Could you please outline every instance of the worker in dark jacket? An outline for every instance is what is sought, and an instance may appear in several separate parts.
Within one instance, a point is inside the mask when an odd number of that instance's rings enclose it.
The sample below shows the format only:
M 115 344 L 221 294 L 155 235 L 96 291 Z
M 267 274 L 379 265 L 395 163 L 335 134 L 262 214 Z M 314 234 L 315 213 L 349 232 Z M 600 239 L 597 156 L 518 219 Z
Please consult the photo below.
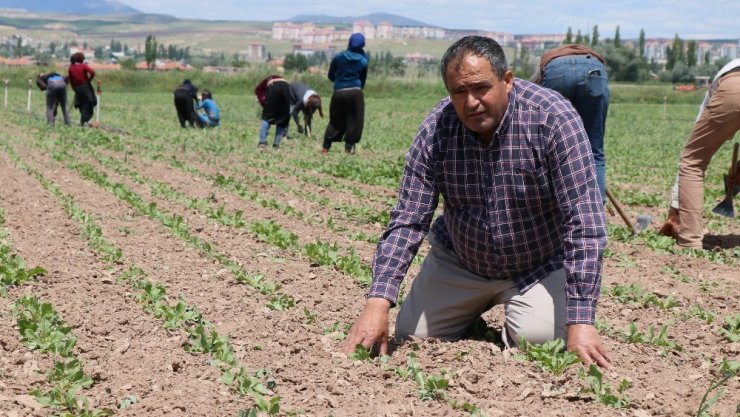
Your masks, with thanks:
M 364 101 L 363 90 L 366 80 L 368 65 L 368 55 L 364 52 L 365 38 L 361 33 L 354 33 L 349 37 L 348 49 L 336 55 L 332 60 L 328 74 L 328 78 L 334 83 L 330 106 L 330 120 L 325 132 L 322 153 L 327 153 L 331 147 L 332 142 L 345 141 L 345 152 L 352 155 L 355 151 L 355 145 L 360 141 L 364 125 Z
M 275 75 L 271 75 L 261 82 L 255 92 L 263 107 L 261 119 L 262 119 L 258 146 L 262 148 L 266 147 L 267 138 L 270 126 L 275 125 L 276 127 L 274 140 L 272 145 L 274 149 L 279 148 L 282 138 L 287 135 L 290 119 L 290 91 L 288 82 L 284 78 Z M 258 89 L 264 82 L 264 98 L 261 97 Z
M 174 91 L 174 102 L 181 127 L 186 127 L 185 123 L 188 122 L 191 127 L 195 127 L 196 123 L 200 127 L 202 127 L 198 115 L 195 110 L 195 103 L 197 103 L 197 88 L 189 79 L 185 79 Z

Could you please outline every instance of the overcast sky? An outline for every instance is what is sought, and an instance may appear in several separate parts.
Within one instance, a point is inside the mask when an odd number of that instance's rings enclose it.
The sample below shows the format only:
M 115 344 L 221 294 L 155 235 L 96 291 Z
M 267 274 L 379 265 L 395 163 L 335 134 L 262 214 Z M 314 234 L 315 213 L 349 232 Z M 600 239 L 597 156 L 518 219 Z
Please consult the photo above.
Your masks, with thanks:
M 144 12 L 169 14 L 177 17 L 216 20 L 248 20 L 267 21 L 286 20 L 298 14 L 324 14 L 334 16 L 356 16 L 379 12 L 395 14 L 445 28 L 502 31 L 517 34 L 540 33 L 564 33 L 570 25 L 575 33 L 579 30 L 590 33 L 593 25 L 598 25 L 600 38 L 613 37 L 618 24 L 622 38 L 636 38 L 643 27 L 647 37 L 672 37 L 678 33 L 681 38 L 740 38 L 740 0 L 608 0 L 598 1 L 564 0 L 554 1 L 536 0 L 514 1 L 468 0 L 365 0 L 361 2 L 345 2 L 337 0 L 210 0 L 120 0 L 125 3 Z

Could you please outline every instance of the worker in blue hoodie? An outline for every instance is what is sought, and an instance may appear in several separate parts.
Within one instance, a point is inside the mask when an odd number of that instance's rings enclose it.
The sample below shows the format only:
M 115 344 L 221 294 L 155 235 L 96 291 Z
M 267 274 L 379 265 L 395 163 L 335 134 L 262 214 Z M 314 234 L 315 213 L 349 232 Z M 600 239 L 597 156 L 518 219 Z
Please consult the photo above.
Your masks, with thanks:
M 345 141 L 345 153 L 354 155 L 356 143 L 361 139 L 364 123 L 364 101 L 363 90 L 366 79 L 368 67 L 368 57 L 364 50 L 365 38 L 362 33 L 355 33 L 350 36 L 348 49 L 338 54 L 332 59 L 327 77 L 333 82 L 333 92 L 330 103 L 330 120 L 325 132 L 322 153 L 328 153 L 333 142 Z

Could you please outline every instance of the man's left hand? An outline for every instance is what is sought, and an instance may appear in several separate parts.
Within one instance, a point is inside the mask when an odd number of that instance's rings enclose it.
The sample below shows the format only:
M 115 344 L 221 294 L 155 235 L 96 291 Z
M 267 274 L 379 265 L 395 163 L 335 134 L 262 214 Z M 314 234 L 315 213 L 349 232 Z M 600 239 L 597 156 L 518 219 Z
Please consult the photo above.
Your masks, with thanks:
M 606 350 L 602 344 L 597 330 L 593 325 L 587 324 L 570 324 L 567 330 L 567 350 L 574 352 L 579 356 L 586 367 L 595 362 L 602 368 L 610 369 L 611 365 Z

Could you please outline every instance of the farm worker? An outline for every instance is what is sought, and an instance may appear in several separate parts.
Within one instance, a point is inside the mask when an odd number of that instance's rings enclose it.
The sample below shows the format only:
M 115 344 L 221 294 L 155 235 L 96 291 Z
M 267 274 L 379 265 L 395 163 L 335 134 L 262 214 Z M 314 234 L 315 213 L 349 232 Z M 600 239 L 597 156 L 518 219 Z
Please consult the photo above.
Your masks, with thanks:
M 605 201 L 605 188 L 606 176 L 604 148 L 605 127 L 609 102 L 608 77 L 603 57 L 588 47 L 577 44 L 567 44 L 550 50 L 541 57 L 539 69 L 535 74 L 532 81 L 558 92 L 570 101 L 580 116 L 589 139 L 593 156 L 595 161 L 597 180 L 602 200 Z
M 713 156 L 725 142 L 731 139 L 740 128 L 740 57 L 724 65 L 714 78 L 702 102 L 695 124 L 681 155 L 677 177 L 671 193 L 671 201 L 667 221 L 659 228 L 659 233 L 675 238 L 680 246 L 688 248 L 702 248 L 703 230 L 702 216 L 704 205 L 704 178 L 705 172 Z M 740 186 L 740 178 L 735 178 L 733 186 Z
M 185 122 L 189 122 L 190 127 L 195 127 L 196 124 L 201 127 L 200 119 L 194 108 L 194 103 L 197 103 L 197 87 L 193 85 L 190 79 L 184 79 L 182 83 L 174 89 L 174 102 L 181 127 L 186 128 Z
M 318 93 L 305 84 L 296 82 L 290 84 L 290 94 L 292 110 L 291 115 L 296 124 L 299 133 L 304 133 L 304 128 L 300 123 L 298 115 L 301 113 L 303 114 L 304 123 L 306 127 L 305 132 L 307 136 L 311 128 L 311 123 L 313 115 L 317 110 L 323 119 L 323 112 L 321 104 L 321 99 Z
M 261 81 L 255 89 L 255 93 L 259 102 L 262 105 L 261 126 L 258 145 L 261 149 L 266 147 L 270 125 L 276 125 L 273 146 L 274 149 L 278 149 L 282 138 L 286 136 L 290 121 L 290 97 L 289 84 L 283 77 L 276 75 L 271 75 Z
M 67 93 L 66 88 L 67 84 L 67 80 L 59 74 L 55 72 L 43 73 L 38 75 L 36 81 L 37 85 L 42 91 L 46 90 L 46 103 L 47 121 L 50 126 L 54 125 L 56 116 L 57 106 L 61 106 L 64 119 L 65 125 L 70 125 L 69 115 L 67 105 Z
M 68 78 L 75 93 L 74 102 L 74 107 L 79 109 L 81 114 L 80 125 L 83 126 L 92 119 L 97 100 L 91 81 L 95 75 L 95 71 L 84 63 L 85 57 L 82 52 L 77 52 L 70 57 L 70 65 L 68 69 Z
M 390 222 L 379 241 L 373 263 L 373 279 L 363 312 L 353 325 L 342 350 L 352 352 L 358 343 L 368 348 L 378 343 L 381 355 L 387 353 L 388 311 L 397 302 L 400 285 L 425 235 L 429 233 L 430 250 L 397 317 L 395 332 L 397 338 L 417 337 L 450 340 L 461 338 L 466 327 L 493 305 L 504 304 L 506 320 L 502 337 L 509 348 L 517 345 L 520 338 L 537 344 L 556 338 L 567 338 L 567 348 L 577 353 L 584 363 L 609 367 L 607 355 L 594 325 L 597 302 L 600 293 L 602 254 L 607 240 L 605 215 L 596 180 L 595 167 L 587 135 L 573 105 L 559 94 L 527 81 L 514 78 L 499 44 L 488 37 L 466 36 L 449 47 L 441 60 L 441 75 L 450 97 L 443 98 L 424 119 L 407 155 L 396 207 L 391 210 Z M 441 195 L 444 200 L 444 213 L 431 223 Z
M 196 111 L 203 108 L 204 112 L 198 112 L 197 114 L 199 118 L 201 127 L 218 127 L 220 124 L 220 109 L 212 97 L 212 93 L 207 89 L 202 90 L 202 99 L 196 107 Z
M 352 155 L 355 151 L 355 145 L 361 140 L 364 124 L 364 101 L 363 90 L 366 79 L 368 67 L 368 57 L 364 50 L 365 38 L 362 33 L 355 33 L 350 36 L 347 50 L 335 55 L 331 62 L 328 74 L 328 78 L 333 82 L 333 92 L 330 103 L 330 119 L 324 135 L 322 153 L 328 153 L 333 142 L 345 141 L 345 153 Z

